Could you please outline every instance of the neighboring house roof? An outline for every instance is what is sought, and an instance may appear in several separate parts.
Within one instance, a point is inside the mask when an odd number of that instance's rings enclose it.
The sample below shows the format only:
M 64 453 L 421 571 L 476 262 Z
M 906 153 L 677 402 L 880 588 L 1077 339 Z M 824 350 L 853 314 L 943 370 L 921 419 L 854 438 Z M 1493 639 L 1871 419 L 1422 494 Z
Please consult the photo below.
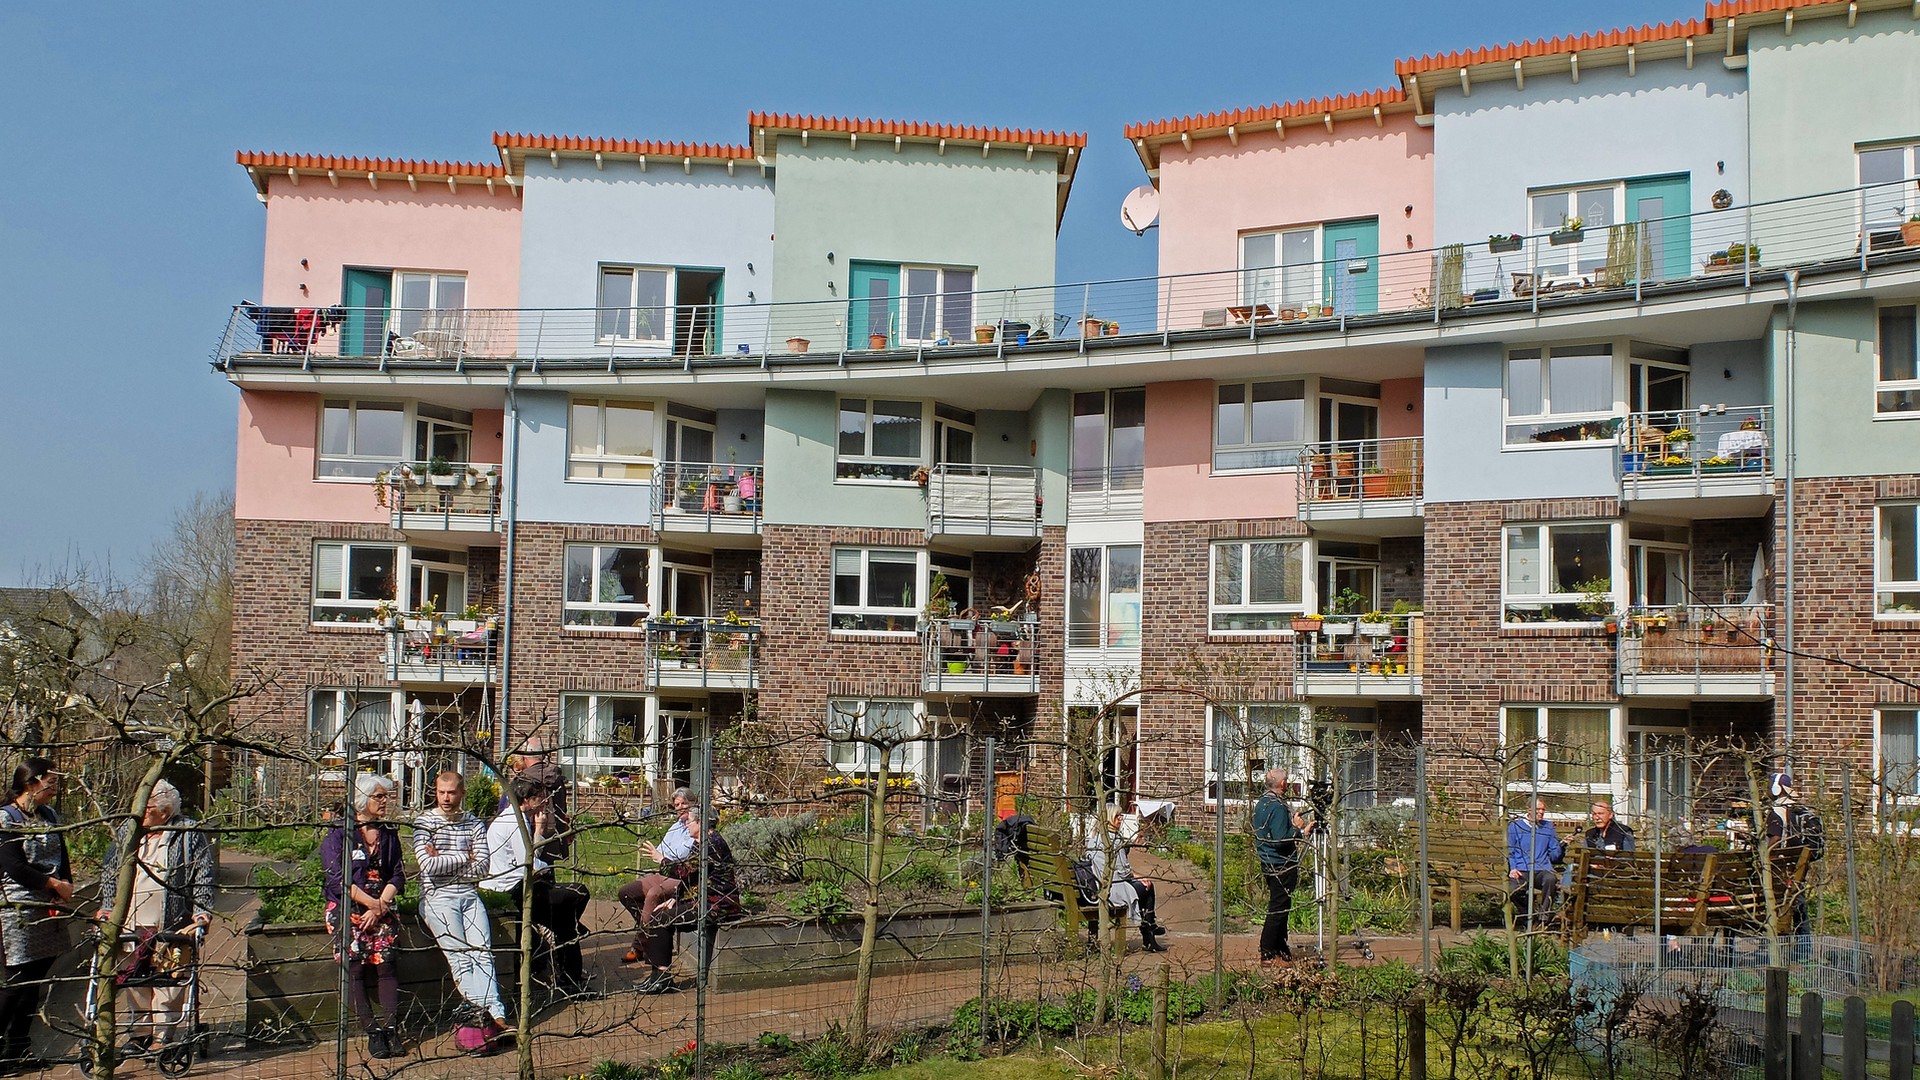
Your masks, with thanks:
M 1194 140 L 1225 137 L 1237 144 L 1238 136 L 1252 130 L 1274 130 L 1284 137 L 1287 121 L 1301 121 L 1291 126 L 1297 128 L 1305 124 L 1324 124 L 1330 132 L 1334 123 L 1369 118 L 1380 124 L 1387 113 L 1414 111 L 1411 102 L 1401 88 L 1391 88 L 1146 122 L 1127 125 L 1125 133 L 1151 175 L 1159 168 L 1160 147 L 1175 140 L 1189 147 Z
M 36 588 L 0 587 L 0 623 L 16 625 L 21 621 L 39 618 L 52 619 L 65 624 L 93 621 L 94 615 L 67 590 L 54 588 Z
M 452 190 L 461 184 L 483 185 L 492 193 L 496 181 L 503 181 L 511 190 L 518 181 L 499 165 L 487 164 L 245 151 L 236 153 L 236 162 L 246 169 L 260 196 L 265 198 L 269 178 L 284 174 L 297 185 L 301 176 L 325 178 L 335 188 L 343 180 L 365 180 L 376 188 L 381 180 L 404 182 L 416 191 L 420 182 L 447 183 Z
M 524 175 L 526 157 L 530 154 L 546 154 L 557 164 L 560 157 L 592 158 L 597 164 L 606 158 L 637 161 L 644 167 L 650 158 L 690 168 L 693 162 L 725 163 L 730 167 L 736 162 L 753 160 L 754 154 L 748 146 L 644 140 L 495 132 L 493 142 L 506 170 L 516 176 Z

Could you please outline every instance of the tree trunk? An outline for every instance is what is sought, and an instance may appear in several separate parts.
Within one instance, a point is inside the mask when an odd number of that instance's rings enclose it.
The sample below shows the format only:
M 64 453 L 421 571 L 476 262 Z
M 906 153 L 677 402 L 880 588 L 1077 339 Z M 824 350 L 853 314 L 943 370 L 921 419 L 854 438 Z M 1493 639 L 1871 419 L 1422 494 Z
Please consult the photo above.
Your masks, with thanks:
M 867 1034 L 874 954 L 876 949 L 880 911 L 880 888 L 884 867 L 885 842 L 887 833 L 885 819 L 888 773 L 888 752 L 882 750 L 876 779 L 868 793 L 869 809 L 866 835 L 868 847 L 864 886 L 862 934 L 856 972 L 856 985 L 849 1031 L 850 1040 L 855 1048 L 864 1048 Z

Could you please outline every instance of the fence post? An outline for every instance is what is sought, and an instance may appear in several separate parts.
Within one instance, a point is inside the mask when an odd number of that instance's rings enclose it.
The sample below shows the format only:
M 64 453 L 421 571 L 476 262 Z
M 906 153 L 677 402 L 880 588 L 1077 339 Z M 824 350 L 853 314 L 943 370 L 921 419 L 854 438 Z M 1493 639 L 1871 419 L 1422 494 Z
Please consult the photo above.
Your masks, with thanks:
M 1851 794 L 1851 777 L 1842 772 L 1842 817 L 1844 826 L 1849 926 L 1851 941 L 1851 967 L 1856 985 L 1860 982 L 1862 941 L 1860 927 L 1860 908 L 1857 866 L 1856 827 Z
M 1170 981 L 1170 965 L 1162 961 L 1153 991 L 1151 1019 L 1151 1058 L 1149 1072 L 1149 1080 L 1167 1080 L 1167 1022 Z
M 1414 748 L 1416 817 L 1418 838 L 1417 867 L 1419 876 L 1417 893 L 1420 906 L 1419 928 L 1421 932 L 1420 955 L 1420 969 L 1423 975 L 1431 972 L 1431 896 L 1429 872 L 1428 792 L 1426 750 L 1424 743 L 1417 743 Z
M 1427 1080 L 1427 1038 L 1424 998 L 1414 997 L 1408 1004 L 1406 1011 L 1408 1062 L 1408 1080 Z
M 1824 1041 L 1824 1019 L 1822 998 L 1817 993 L 1807 992 L 1801 997 L 1797 1028 L 1794 1036 L 1792 1049 L 1793 1073 L 1795 1080 L 1819 1080 L 1823 1077 Z
M 1224 915 L 1225 793 L 1224 784 L 1226 756 L 1224 740 L 1215 739 L 1213 770 L 1216 781 L 1222 785 L 1215 798 L 1215 838 L 1213 858 L 1214 879 L 1213 886 L 1213 922 L 1214 970 L 1212 1002 L 1216 1014 L 1222 1010 L 1224 998 Z M 1245 705 L 1237 707 L 1238 730 L 1247 731 L 1247 714 Z
M 1899 1000 L 1894 1002 L 1890 1011 L 1889 1060 L 1888 1074 L 1889 1080 L 1913 1080 L 1913 1070 L 1915 1035 L 1915 1010 L 1912 1001 Z
M 981 951 L 979 1013 L 984 1037 L 989 1002 L 991 953 L 991 933 L 990 924 L 993 863 L 994 807 L 994 778 L 996 770 L 996 739 L 989 735 L 985 740 L 984 766 L 987 786 L 982 819 L 982 855 L 983 863 L 980 881 L 982 893 L 980 916 L 981 920 Z
M 709 895 L 708 860 L 702 857 L 698 868 L 697 893 L 697 921 L 695 943 L 697 952 L 694 1044 L 695 1050 L 693 1076 L 702 1077 L 707 1075 L 704 1062 L 706 1013 L 709 979 L 709 935 L 717 934 L 717 928 L 709 923 Z M 708 734 L 700 740 L 699 811 L 703 844 L 708 829 L 714 820 L 713 805 L 713 738 Z
M 1865 999 L 1857 995 L 1850 995 L 1843 1002 L 1842 1057 L 1840 1073 L 1842 1080 L 1867 1080 L 1867 1020 Z
M 1773 966 L 1765 969 L 1765 984 L 1763 1043 L 1764 1080 L 1790 1080 L 1788 1049 L 1788 985 L 1787 972 L 1784 967 Z
M 344 908 L 337 920 L 335 945 L 339 958 L 351 955 L 351 920 L 348 916 L 351 911 L 355 808 L 353 804 L 359 748 L 353 725 L 357 720 L 358 706 L 344 720 L 342 745 L 345 757 L 345 792 L 342 802 L 341 826 L 343 838 L 340 885 Z M 349 964 L 343 962 L 337 986 L 335 1054 L 335 1080 L 347 1080 L 347 1027 L 351 1009 L 349 1003 Z

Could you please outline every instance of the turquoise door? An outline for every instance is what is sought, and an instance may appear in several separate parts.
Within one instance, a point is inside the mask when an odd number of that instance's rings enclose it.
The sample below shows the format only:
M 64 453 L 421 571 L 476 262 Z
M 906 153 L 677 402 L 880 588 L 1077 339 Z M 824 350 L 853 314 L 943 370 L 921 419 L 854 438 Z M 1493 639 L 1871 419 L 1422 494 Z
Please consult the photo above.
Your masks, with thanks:
M 900 271 L 898 265 L 856 262 L 850 264 L 851 282 L 849 292 L 850 306 L 848 348 L 865 349 L 869 347 L 869 334 L 882 334 L 887 336 L 889 343 L 893 342 L 900 291 Z
M 717 354 L 727 352 L 727 347 L 724 337 L 723 316 L 724 312 L 724 277 L 716 277 L 708 289 L 706 299 L 711 315 L 712 332 L 710 352 Z
M 1378 278 L 1379 232 L 1377 218 L 1330 222 L 1323 226 L 1323 256 L 1325 260 L 1322 295 L 1333 305 L 1336 314 L 1347 315 L 1370 314 L 1378 311 Z
M 1651 280 L 1684 280 L 1692 274 L 1688 215 L 1691 211 L 1689 178 L 1687 173 L 1628 181 L 1625 189 L 1627 221 L 1646 223 L 1644 232 L 1648 250 L 1642 261 Z
M 341 332 L 341 354 L 349 356 L 377 356 L 384 353 L 392 279 L 392 272 L 355 269 L 348 269 L 345 273 L 343 296 L 348 313 Z

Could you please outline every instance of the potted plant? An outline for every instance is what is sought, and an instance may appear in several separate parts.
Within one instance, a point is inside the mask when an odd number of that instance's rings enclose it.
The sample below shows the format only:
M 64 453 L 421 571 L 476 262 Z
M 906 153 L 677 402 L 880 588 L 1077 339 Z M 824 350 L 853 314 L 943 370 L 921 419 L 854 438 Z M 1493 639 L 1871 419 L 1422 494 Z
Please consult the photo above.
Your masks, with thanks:
M 1103 321 L 1089 315 L 1080 320 L 1082 337 L 1090 338 L 1100 336 L 1104 327 Z
M 1320 631 L 1324 617 L 1316 613 L 1294 616 L 1291 620 L 1291 630 L 1297 634 L 1314 634 Z
M 1376 610 L 1361 614 L 1357 621 L 1357 629 L 1362 636 L 1371 637 L 1385 637 L 1390 633 L 1391 627 L 1389 616 L 1383 612 Z
M 1103 336 L 1118 336 L 1120 329 L 1120 324 L 1116 321 L 1109 320 L 1104 322 L 1102 330 Z
M 1920 246 L 1920 212 L 1915 212 L 1901 227 L 1902 243 L 1907 246 Z
M 924 617 L 929 620 L 942 620 L 950 618 L 954 610 L 950 587 L 950 583 L 942 571 L 936 570 L 929 582 L 929 597 L 923 612 Z
M 1689 428 L 1679 427 L 1666 435 L 1665 440 L 1669 446 L 1678 447 L 1684 447 L 1691 444 L 1695 438 L 1694 434 Z
M 436 455 L 428 461 L 426 468 L 430 481 L 434 486 L 443 488 L 455 486 L 458 482 L 459 478 L 454 472 L 450 463 L 444 456 Z
M 889 344 L 889 334 L 884 332 L 873 332 L 868 335 L 869 350 L 885 350 Z
M 810 345 L 810 340 L 799 335 L 785 339 L 790 353 L 797 354 L 804 354 L 808 352 Z
M 1612 619 L 1614 610 L 1611 581 L 1609 577 L 1596 577 L 1576 584 L 1575 588 L 1580 592 L 1582 599 L 1576 603 L 1577 610 L 1593 619 L 1602 620 Z
M 1389 498 L 1393 493 L 1393 479 L 1378 466 L 1366 469 L 1362 476 L 1362 495 L 1366 498 Z
M 1722 188 L 1713 192 L 1710 201 L 1712 208 L 1716 210 L 1724 210 L 1729 208 L 1733 205 L 1734 197 L 1728 189 Z
M 1563 217 L 1561 227 L 1549 234 L 1549 241 L 1551 245 L 1562 246 L 1577 243 L 1583 239 L 1584 233 L 1584 219 L 1578 216 Z
M 973 328 L 974 340 L 976 344 L 984 345 L 993 344 L 995 328 L 992 324 L 980 324 Z
M 1490 234 L 1488 238 L 1488 248 L 1490 253 L 1497 254 L 1516 252 L 1520 250 L 1523 242 L 1522 234 L 1511 233 L 1507 234 Z
M 699 496 L 699 486 L 697 481 L 689 480 L 681 485 L 678 491 L 678 509 L 684 512 L 697 512 L 702 509 Z

